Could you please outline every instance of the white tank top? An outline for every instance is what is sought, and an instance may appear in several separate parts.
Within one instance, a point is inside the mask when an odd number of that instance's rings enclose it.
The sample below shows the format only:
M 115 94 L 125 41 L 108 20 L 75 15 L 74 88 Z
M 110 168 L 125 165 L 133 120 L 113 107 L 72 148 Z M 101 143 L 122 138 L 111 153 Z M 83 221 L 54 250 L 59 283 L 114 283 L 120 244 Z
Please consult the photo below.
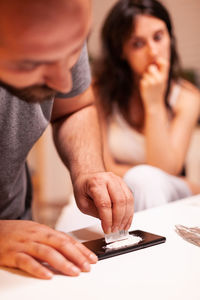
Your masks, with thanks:
M 118 110 L 116 109 L 109 123 L 108 130 L 108 142 L 111 153 L 114 158 L 118 161 L 122 163 L 134 164 L 142 164 L 146 163 L 146 155 L 145 136 L 130 126 Z M 181 89 L 180 85 L 175 84 L 171 93 L 169 101 L 169 105 L 173 108 L 175 105 Z

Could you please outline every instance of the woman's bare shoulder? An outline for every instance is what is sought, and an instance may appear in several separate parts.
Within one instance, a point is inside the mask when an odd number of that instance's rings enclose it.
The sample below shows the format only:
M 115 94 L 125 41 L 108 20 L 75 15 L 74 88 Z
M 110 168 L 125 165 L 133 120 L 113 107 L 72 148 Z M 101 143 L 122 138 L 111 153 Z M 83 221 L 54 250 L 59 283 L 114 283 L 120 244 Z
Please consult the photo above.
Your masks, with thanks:
M 181 80 L 180 85 L 180 92 L 174 108 L 174 112 L 178 115 L 194 115 L 192 116 L 199 114 L 200 110 L 200 90 L 194 85 L 188 81 L 184 80 Z
M 181 89 L 181 94 L 185 96 L 191 96 L 195 98 L 199 98 L 200 96 L 200 91 L 195 85 L 190 82 L 186 80 L 182 79 L 180 83 Z

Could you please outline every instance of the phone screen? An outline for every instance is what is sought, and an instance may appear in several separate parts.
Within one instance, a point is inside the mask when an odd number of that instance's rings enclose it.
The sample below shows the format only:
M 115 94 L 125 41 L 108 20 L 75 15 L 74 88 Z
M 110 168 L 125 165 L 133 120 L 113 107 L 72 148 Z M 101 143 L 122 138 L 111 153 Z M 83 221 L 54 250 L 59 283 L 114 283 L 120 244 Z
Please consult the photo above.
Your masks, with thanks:
M 129 234 L 141 237 L 142 239 L 138 244 L 125 246 L 121 248 L 115 249 L 105 249 L 106 245 L 105 240 L 104 238 L 83 242 L 83 246 L 84 245 L 97 255 L 99 260 L 100 260 L 104 259 L 123 254 L 137 250 L 163 243 L 166 241 L 166 238 L 162 236 L 157 235 L 147 232 L 139 230 L 134 230 L 136 231 L 130 231 Z

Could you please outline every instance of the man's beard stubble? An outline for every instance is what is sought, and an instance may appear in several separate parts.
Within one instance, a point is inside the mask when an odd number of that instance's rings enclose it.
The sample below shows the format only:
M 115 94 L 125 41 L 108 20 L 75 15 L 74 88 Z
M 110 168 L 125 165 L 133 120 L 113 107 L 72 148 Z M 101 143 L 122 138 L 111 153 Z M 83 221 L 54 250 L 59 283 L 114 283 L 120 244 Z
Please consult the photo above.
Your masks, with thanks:
M 45 85 L 40 86 L 38 85 L 31 86 L 26 88 L 21 88 L 23 89 L 16 88 L 1 81 L 0 82 L 0 87 L 4 88 L 5 89 L 14 96 L 18 97 L 19 99 L 24 101 L 28 103 L 40 103 L 51 99 L 55 97 L 55 96 L 58 92 L 52 89 Z

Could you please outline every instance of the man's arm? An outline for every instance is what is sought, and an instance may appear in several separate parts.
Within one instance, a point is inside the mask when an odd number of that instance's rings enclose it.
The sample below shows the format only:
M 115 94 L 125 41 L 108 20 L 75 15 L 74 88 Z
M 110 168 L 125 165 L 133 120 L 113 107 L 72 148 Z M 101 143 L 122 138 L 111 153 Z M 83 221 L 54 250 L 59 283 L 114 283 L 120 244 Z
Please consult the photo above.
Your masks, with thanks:
M 73 98 L 61 99 L 55 99 L 53 110 L 52 120 L 55 144 L 63 161 L 70 171 L 76 200 L 78 206 L 82 212 L 100 218 L 102 222 L 103 229 L 106 233 L 123 229 L 128 229 L 131 225 L 133 214 L 133 197 L 130 191 L 121 178 L 109 172 L 105 172 L 103 163 L 101 147 L 101 139 L 97 116 L 96 108 L 93 103 L 93 95 L 90 87 L 85 92 L 80 95 Z
M 104 167 L 102 157 L 100 132 L 97 120 L 96 108 L 94 106 L 91 88 L 88 88 L 85 92 L 80 95 L 73 98 L 61 99 L 55 99 L 52 116 L 52 121 L 55 144 L 64 163 L 70 170 L 72 180 L 76 179 L 79 173 L 89 173 L 97 171 L 102 172 L 104 171 Z
M 11 267 L 23 270 L 39 278 L 50 279 L 53 275 L 52 271 L 48 268 L 48 265 L 69 276 L 76 276 L 80 274 L 80 272 L 88 272 L 90 269 L 90 264 L 97 262 L 97 257 L 87 248 L 66 234 L 54 230 L 47 226 L 30 221 L 14 220 L 0 220 L 0 266 Z M 43 262 L 48 263 L 44 266 Z M 58 130 L 61 134 L 63 132 Z

